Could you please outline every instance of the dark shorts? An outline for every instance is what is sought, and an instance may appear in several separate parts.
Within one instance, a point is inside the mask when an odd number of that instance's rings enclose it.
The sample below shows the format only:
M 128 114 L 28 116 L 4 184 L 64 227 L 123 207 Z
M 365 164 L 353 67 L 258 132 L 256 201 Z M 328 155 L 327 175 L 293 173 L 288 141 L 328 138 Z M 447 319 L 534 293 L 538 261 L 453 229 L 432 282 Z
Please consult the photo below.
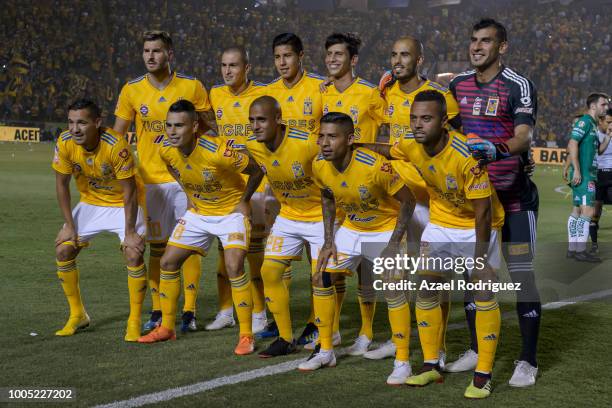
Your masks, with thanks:
M 612 204 L 612 169 L 599 169 L 597 173 L 596 194 L 596 200 L 601 201 L 605 204 Z
M 537 211 L 520 211 L 516 212 L 507 212 L 505 215 L 505 221 L 502 230 L 502 252 L 507 263 L 518 262 L 528 262 L 532 261 L 535 253 L 536 235 L 537 215 Z

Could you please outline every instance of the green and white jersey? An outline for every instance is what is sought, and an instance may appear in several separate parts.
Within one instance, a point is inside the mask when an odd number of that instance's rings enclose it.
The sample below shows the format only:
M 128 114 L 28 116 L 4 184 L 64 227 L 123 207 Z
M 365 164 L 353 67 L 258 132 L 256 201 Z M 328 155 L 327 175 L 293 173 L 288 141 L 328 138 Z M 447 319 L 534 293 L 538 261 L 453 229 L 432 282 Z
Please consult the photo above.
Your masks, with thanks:
M 599 143 L 597 131 L 597 124 L 593 118 L 589 115 L 585 114 L 577 121 L 572 130 L 571 135 L 571 139 L 577 141 L 579 147 L 578 158 L 582 176 L 583 178 L 587 178 L 595 179 L 597 176 L 597 154 Z

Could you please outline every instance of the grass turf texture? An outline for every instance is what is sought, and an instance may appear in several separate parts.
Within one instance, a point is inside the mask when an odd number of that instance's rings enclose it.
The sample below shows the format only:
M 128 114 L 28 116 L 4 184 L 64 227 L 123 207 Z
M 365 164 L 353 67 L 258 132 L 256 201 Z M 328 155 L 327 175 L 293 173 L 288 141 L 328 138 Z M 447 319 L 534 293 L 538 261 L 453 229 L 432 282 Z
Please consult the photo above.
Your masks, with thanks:
M 50 168 L 52 144 L 4 144 L 0 145 L 0 221 L 4 231 L 0 237 L 2 280 L 3 329 L 0 333 L 1 354 L 0 387 L 76 387 L 79 407 L 121 400 L 237 373 L 308 356 L 306 350 L 285 358 L 262 360 L 254 356 L 238 357 L 231 353 L 238 337 L 235 329 L 179 335 L 178 341 L 152 345 L 127 344 L 123 340 L 128 308 L 127 275 L 115 235 L 101 235 L 78 258 L 83 299 L 93 324 L 89 330 L 69 338 L 57 338 L 53 332 L 63 326 L 68 314 L 68 308 L 55 272 L 53 241 L 62 221 L 55 199 L 53 172 Z M 612 336 L 610 301 L 576 305 L 544 312 L 539 349 L 541 376 L 535 389 L 513 389 L 507 385 L 520 344 L 516 318 L 505 319 L 494 374 L 494 393 L 487 403 L 499 406 L 605 406 L 611 399 L 612 363 L 607 357 L 609 340 Z M 447 375 L 444 385 L 435 384 L 423 389 L 396 388 L 385 386 L 385 380 L 391 369 L 392 360 L 372 362 L 356 357 L 339 358 L 338 367 L 314 373 L 290 372 L 227 386 L 158 405 L 257 406 L 350 405 L 354 406 L 441 405 L 473 405 L 461 397 L 471 378 L 468 373 Z M 562 185 L 559 168 L 539 167 L 535 177 L 542 197 L 537 242 L 564 241 L 570 199 L 553 190 Z M 216 250 L 204 259 L 197 316 L 200 329 L 216 314 Z M 298 334 L 309 311 L 307 269 L 304 262 L 295 263 L 291 293 L 294 330 Z M 350 279 L 341 325 L 344 345 L 348 345 L 358 333 L 359 313 L 355 293 L 355 279 Z M 447 344 L 450 361 L 463 351 L 468 343 L 467 330 L 449 331 Z M 376 340 L 383 341 L 389 335 L 385 303 L 378 304 L 375 328 Z M 610 242 L 612 218 L 609 212 L 602 217 L 601 242 Z M 411 360 L 414 368 L 419 368 L 422 359 L 418 342 L 414 337 L 411 342 Z M 463 309 L 456 303 L 450 322 L 463 322 Z M 605 245 L 601 257 L 611 259 L 612 251 Z M 611 268 L 612 262 L 607 261 L 598 271 Z M 503 304 L 504 311 L 513 311 L 513 305 Z M 258 350 L 262 349 L 269 342 L 258 342 Z M 548 269 L 546 264 L 537 263 L 539 270 Z M 151 308 L 147 294 L 145 310 Z M 558 253 L 559 262 L 566 255 Z M 610 288 L 599 285 L 596 290 Z

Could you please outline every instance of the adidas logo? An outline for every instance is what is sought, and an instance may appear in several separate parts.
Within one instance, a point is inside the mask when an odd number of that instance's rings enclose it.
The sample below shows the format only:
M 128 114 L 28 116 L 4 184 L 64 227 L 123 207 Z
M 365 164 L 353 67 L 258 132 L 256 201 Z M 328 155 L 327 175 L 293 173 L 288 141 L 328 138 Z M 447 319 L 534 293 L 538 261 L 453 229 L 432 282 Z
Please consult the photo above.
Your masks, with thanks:
M 237 108 L 242 106 L 240 104 L 239 102 L 235 102 L 233 106 L 233 107 Z
M 344 181 L 341 183 L 341 187 L 348 187 L 347 183 Z
M 287 102 L 293 102 L 294 100 L 295 99 L 291 96 L 289 96 L 289 99 L 288 97 Z
M 166 294 L 162 292 L 160 292 L 159 296 L 162 298 L 167 298 Z
M 490 334 L 484 337 L 484 340 L 496 340 L 497 338 L 497 336 L 493 333 Z
M 158 101 L 158 103 L 166 102 L 166 99 L 162 96 L 161 96 Z
M 193 283 L 189 285 L 188 286 L 186 289 L 191 290 L 195 290 L 196 288 L 194 283 Z
M 268 303 L 272 303 L 272 301 L 269 297 L 265 297 L 265 302 Z
M 464 105 L 468 103 L 467 98 L 466 96 L 465 96 L 461 99 L 460 104 Z
M 159 291 L 155 288 L 151 288 L 151 292 L 153 293 L 157 293 Z
M 404 339 L 405 338 L 403 334 L 401 333 L 395 333 L 394 332 L 393 337 L 400 339 Z
M 471 311 L 476 310 L 476 306 L 475 303 L 472 302 L 468 304 L 464 307 L 466 311 Z
M 320 318 L 316 317 L 314 321 L 315 324 L 320 324 L 321 322 Z
M 522 315 L 522 317 L 532 318 L 536 318 L 540 316 L 539 315 L 535 310 L 531 310 L 531 311 Z
M 341 107 L 342 106 L 342 102 L 340 101 L 338 101 L 336 105 L 337 107 Z
M 237 305 L 239 306 L 237 307 L 248 307 L 248 304 L 244 301 L 243 301 Z
M 275 159 L 272 165 L 276 167 L 280 166 L 279 162 L 276 160 Z
M 421 321 L 420 323 L 419 321 L 417 325 L 420 327 L 429 327 L 429 324 L 425 321 Z
M 187 171 L 188 170 L 192 170 L 192 168 L 188 163 L 186 166 Z

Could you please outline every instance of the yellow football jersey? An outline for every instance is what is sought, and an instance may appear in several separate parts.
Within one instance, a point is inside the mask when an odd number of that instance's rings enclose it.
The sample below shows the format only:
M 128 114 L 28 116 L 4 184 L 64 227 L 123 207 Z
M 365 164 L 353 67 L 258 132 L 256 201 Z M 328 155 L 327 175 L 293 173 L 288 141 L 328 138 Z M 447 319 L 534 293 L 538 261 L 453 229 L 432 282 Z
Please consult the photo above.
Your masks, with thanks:
M 315 136 L 306 131 L 287 127 L 282 143 L 274 152 L 270 151 L 264 143 L 257 142 L 254 135 L 247 139 L 247 148 L 251 155 L 261 167 L 266 175 L 269 184 L 275 196 L 281 204 L 280 215 L 290 220 L 316 222 L 322 220 L 322 214 L 319 188 L 315 185 L 312 176 L 312 163 L 319 152 L 319 147 Z
M 211 88 L 210 95 L 210 100 L 217 124 L 219 136 L 227 137 L 231 145 L 235 145 L 236 149 L 245 149 L 247 137 L 253 133 L 248 119 L 249 113 L 249 108 L 252 102 L 259 97 L 265 95 L 265 85 L 251 80 L 248 87 L 238 95 L 233 94 L 227 85 L 216 85 Z
M 393 145 L 398 142 L 400 138 L 414 139 L 410 125 L 410 109 L 417 94 L 423 91 L 430 90 L 434 90 L 443 94 L 445 98 L 447 107 L 447 115 L 449 120 L 453 118 L 459 114 L 459 108 L 455 99 L 449 89 L 433 81 L 426 80 L 422 86 L 410 93 L 406 93 L 400 89 L 400 82 L 395 82 L 391 88 L 386 91 L 385 98 L 387 106 L 385 122 L 389 124 L 390 128 L 390 135 L 389 144 Z
M 98 206 L 123 207 L 123 188 L 118 180 L 134 177 L 136 172 L 135 165 L 128 143 L 124 138 L 109 128 L 101 128 L 101 134 L 100 141 L 96 149 L 90 152 L 75 143 L 70 132 L 66 131 L 60 134 L 56 144 L 52 167 L 57 173 L 74 175 L 81 202 Z
M 191 202 L 195 206 L 195 210 L 190 209 L 198 214 L 208 216 L 219 216 L 228 215 L 240 201 L 245 189 L 245 183 L 242 177 L 242 172 L 248 164 L 248 156 L 228 146 L 226 142 L 214 137 L 203 135 L 199 137 L 195 150 L 186 158 L 179 149 L 172 147 L 166 139 L 160 150 L 160 157 L 163 163 L 177 172 L 179 176 L 179 181 Z
M 333 84 L 328 87 L 326 92 L 322 94 L 323 110 L 323 115 L 329 112 L 341 112 L 347 114 L 352 118 L 355 128 L 355 141 L 361 143 L 375 143 L 380 125 L 384 122 L 386 106 L 384 99 L 381 97 L 378 87 L 361 78 L 357 77 L 351 85 L 341 93 L 336 88 Z
M 160 90 L 151 85 L 146 74 L 129 82 L 122 88 L 115 111 L 116 116 L 125 120 L 134 121 L 136 125 L 137 147 L 139 167 L 144 183 L 149 184 L 158 184 L 175 181 L 167 170 L 159 155 L 159 150 L 165 135 L 165 123 L 168 110 L 173 103 L 180 99 L 190 100 L 194 105 L 197 111 L 206 111 L 211 109 L 207 92 L 202 83 L 194 78 L 175 72 L 167 86 Z
M 289 127 L 310 132 L 312 134 L 318 136 L 320 121 L 323 112 L 320 85 L 325 78 L 316 74 L 304 72 L 300 80 L 289 89 L 280 77 L 270 83 L 266 87 L 266 91 L 268 95 L 276 99 L 281 106 L 283 123 Z
M 409 161 L 425 181 L 430 194 L 430 222 L 444 227 L 462 229 L 470 229 L 475 228 L 475 217 L 473 205 L 470 200 L 491 197 L 492 205 L 492 227 L 498 229 L 502 227 L 504 220 L 504 210 L 490 182 L 486 169 L 480 170 L 477 162 L 468 151 L 466 137 L 458 132 L 450 130 L 448 143 L 439 154 L 433 157 L 428 156 L 421 144 L 408 142 L 403 138 L 391 148 L 391 156 L 396 159 Z
M 334 195 L 336 204 L 346 215 L 343 226 L 357 231 L 370 232 L 376 232 L 394 230 L 400 206 L 398 201 L 393 197 L 404 185 L 390 163 L 380 155 L 364 148 L 353 149 L 351 161 L 348 166 L 343 172 L 339 172 L 331 162 L 327 162 L 320 155 L 313 164 L 313 169 L 315 181 L 320 188 L 330 190 Z

